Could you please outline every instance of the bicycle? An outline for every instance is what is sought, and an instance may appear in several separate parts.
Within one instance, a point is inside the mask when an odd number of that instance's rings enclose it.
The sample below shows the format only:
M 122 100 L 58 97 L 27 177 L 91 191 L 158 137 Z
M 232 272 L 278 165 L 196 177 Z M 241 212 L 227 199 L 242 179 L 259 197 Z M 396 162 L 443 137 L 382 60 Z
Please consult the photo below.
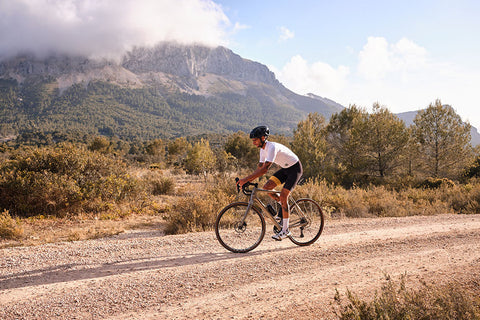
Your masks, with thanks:
M 217 239 L 223 247 L 232 252 L 237 253 L 243 253 L 248 252 L 256 248 L 264 238 L 266 230 L 266 224 L 265 219 L 270 220 L 274 226 L 274 232 L 278 232 L 282 228 L 280 222 L 268 210 L 268 206 L 257 197 L 257 193 L 275 193 L 279 195 L 279 191 L 258 188 L 258 184 L 248 182 L 242 186 L 242 192 L 249 197 L 249 202 L 235 202 L 231 203 L 225 207 L 218 213 L 215 224 L 215 231 Z M 324 223 L 324 217 L 322 209 L 314 200 L 307 198 L 303 198 L 296 200 L 291 196 L 289 197 L 290 215 L 289 229 L 292 235 L 288 238 L 295 244 L 301 246 L 305 246 L 313 244 L 319 237 L 323 231 Z M 238 185 L 237 192 L 240 192 Z

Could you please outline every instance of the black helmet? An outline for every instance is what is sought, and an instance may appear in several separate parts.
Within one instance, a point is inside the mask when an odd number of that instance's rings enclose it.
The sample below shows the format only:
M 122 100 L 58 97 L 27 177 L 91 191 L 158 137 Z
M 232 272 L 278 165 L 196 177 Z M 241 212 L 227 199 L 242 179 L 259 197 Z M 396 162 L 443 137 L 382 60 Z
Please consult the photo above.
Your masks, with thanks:
M 250 138 L 260 138 L 265 135 L 266 139 L 269 135 L 269 128 L 266 126 L 257 126 L 259 127 L 255 127 L 250 133 Z

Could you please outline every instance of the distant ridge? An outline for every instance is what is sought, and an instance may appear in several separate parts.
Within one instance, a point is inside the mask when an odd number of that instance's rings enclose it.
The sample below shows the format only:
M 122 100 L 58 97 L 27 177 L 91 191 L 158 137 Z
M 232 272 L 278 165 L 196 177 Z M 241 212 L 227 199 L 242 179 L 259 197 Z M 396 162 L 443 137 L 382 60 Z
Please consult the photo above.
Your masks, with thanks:
M 77 56 L 53 55 L 42 60 L 30 55 L 24 55 L 0 62 L 0 91 L 14 95 L 8 98 L 10 106 L 2 111 L 0 129 L 10 134 L 22 133 L 33 129 L 45 131 L 74 129 L 94 134 L 110 134 L 131 139 L 138 138 L 167 137 L 205 133 L 225 133 L 248 129 L 261 122 L 271 126 L 275 133 L 291 134 L 296 125 L 311 112 L 318 112 L 328 120 L 332 114 L 341 111 L 344 107 L 329 99 L 311 95 L 298 95 L 282 85 L 265 65 L 241 57 L 225 47 L 187 46 L 174 43 L 163 43 L 153 48 L 136 48 L 126 54 L 121 61 L 95 60 Z M 61 98 L 72 94 L 79 99 L 68 101 Z M 79 110 L 84 111 L 75 117 Z

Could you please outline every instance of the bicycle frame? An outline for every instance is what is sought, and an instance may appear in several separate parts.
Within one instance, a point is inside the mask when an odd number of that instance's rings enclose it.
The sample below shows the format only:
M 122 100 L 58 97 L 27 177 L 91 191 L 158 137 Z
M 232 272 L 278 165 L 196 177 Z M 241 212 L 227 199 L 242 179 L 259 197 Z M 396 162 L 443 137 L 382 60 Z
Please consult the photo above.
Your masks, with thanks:
M 246 219 L 248 213 L 255 204 L 256 204 L 261 208 L 260 212 L 264 218 L 268 218 L 277 228 L 281 229 L 282 227 L 274 217 L 270 213 L 267 209 L 265 204 L 256 196 L 257 192 L 262 192 L 275 194 L 280 195 L 280 191 L 259 188 L 254 184 L 250 184 L 254 186 L 250 194 L 250 199 L 249 199 L 247 208 L 243 217 L 242 222 Z M 294 228 L 303 226 L 308 223 L 305 221 L 298 221 L 298 222 L 291 224 L 289 228 Z M 293 203 L 294 206 L 296 202 L 294 198 L 290 194 L 289 201 L 289 206 L 291 207 L 290 203 Z M 302 212 L 300 207 L 299 209 L 301 213 L 304 218 L 304 213 Z M 248 196 L 249 192 L 243 192 Z
M 270 219 L 270 220 L 277 228 L 281 228 L 281 226 L 268 211 L 265 204 L 259 199 L 256 195 L 257 192 L 274 193 L 278 195 L 281 193 L 278 191 L 258 188 L 254 186 L 251 192 L 250 197 L 248 204 L 247 209 L 243 218 L 243 220 L 245 220 L 248 213 L 254 204 L 257 203 L 261 209 L 260 211 L 263 217 L 266 218 Z

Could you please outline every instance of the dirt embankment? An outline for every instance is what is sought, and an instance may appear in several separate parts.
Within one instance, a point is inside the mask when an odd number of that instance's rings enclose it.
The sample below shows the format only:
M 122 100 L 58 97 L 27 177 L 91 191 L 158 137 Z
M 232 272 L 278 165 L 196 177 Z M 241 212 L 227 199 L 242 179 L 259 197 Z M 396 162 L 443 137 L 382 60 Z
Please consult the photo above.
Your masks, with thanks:
M 276 242 L 268 236 L 258 248 L 248 254 L 234 254 L 227 251 L 217 243 L 213 232 L 208 232 L 175 236 L 162 236 L 159 232 L 145 231 L 130 232 L 106 239 L 50 244 L 32 247 L 9 248 L 0 250 L 0 319 L 272 319 L 282 313 L 286 319 L 333 319 L 332 304 L 336 289 L 343 293 L 348 289 L 366 296 L 378 289 L 387 274 L 395 278 L 404 273 L 413 284 L 422 279 L 430 283 L 450 281 L 454 278 L 479 273 L 480 257 L 480 215 L 438 215 L 440 216 L 327 221 L 323 234 L 313 246 L 299 248 L 289 241 Z

